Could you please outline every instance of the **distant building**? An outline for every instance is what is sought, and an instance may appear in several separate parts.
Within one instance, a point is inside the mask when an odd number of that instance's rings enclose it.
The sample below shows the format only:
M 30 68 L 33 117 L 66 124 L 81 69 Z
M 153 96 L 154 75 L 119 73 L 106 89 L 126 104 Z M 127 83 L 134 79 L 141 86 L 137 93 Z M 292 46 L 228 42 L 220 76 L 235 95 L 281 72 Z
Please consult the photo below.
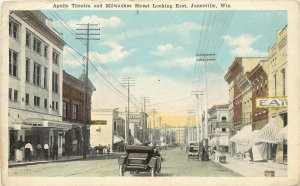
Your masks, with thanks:
M 171 128 L 175 133 L 175 143 L 179 145 L 184 144 L 185 142 L 185 129 L 182 127 L 173 127 L 175 128 Z
M 50 148 L 49 155 L 52 153 L 51 148 L 55 142 L 58 146 L 58 155 L 62 154 L 64 135 L 64 131 L 70 129 L 71 125 L 62 121 L 62 106 L 63 50 L 65 43 L 59 34 L 52 28 L 52 21 L 47 18 L 41 11 L 11 11 L 9 15 L 9 45 L 9 88 L 8 92 L 9 102 L 9 145 L 10 149 L 9 154 L 10 159 L 14 159 L 14 146 L 18 140 L 31 143 L 33 147 L 33 155 L 36 156 L 36 150 L 37 144 L 48 144 Z

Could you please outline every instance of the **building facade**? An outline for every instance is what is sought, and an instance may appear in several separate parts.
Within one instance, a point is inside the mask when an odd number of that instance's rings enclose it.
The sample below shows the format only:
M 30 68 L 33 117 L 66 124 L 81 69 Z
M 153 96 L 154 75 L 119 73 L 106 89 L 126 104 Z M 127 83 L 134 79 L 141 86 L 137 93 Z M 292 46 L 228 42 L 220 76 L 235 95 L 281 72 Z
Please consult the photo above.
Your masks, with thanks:
M 269 90 L 268 88 L 269 97 L 280 97 L 287 98 L 287 80 L 286 82 L 287 76 L 287 26 L 276 33 L 276 42 L 273 46 L 269 48 L 268 53 L 269 75 L 268 73 Z M 276 119 L 276 131 L 277 133 L 281 130 L 287 125 L 288 117 L 287 107 L 283 107 L 281 108 L 269 108 L 269 119 L 274 118 Z M 287 144 L 283 142 L 278 142 L 277 148 L 276 159 L 278 161 L 282 161 L 287 158 Z
M 83 138 L 82 129 L 84 125 L 84 111 L 83 113 L 84 106 L 85 82 L 84 84 L 83 76 L 81 76 L 81 79 L 76 78 L 64 71 L 63 72 L 63 96 L 62 113 L 62 117 L 63 121 L 67 122 L 73 127 L 67 132 L 65 142 L 65 146 L 71 146 L 70 151 L 71 154 L 81 155 L 83 146 Z M 91 82 L 90 82 L 87 88 L 87 120 L 90 121 L 91 119 L 91 98 L 94 91 L 97 91 Z
M 263 60 L 263 58 L 251 57 L 236 57 L 232 64 L 229 68 L 224 78 L 227 82 L 229 86 L 229 119 L 230 123 L 229 128 L 229 139 L 234 135 L 246 125 L 250 123 L 252 108 L 252 104 L 251 100 L 252 96 L 251 87 L 248 80 L 247 81 L 246 72 L 249 72 L 254 69 L 257 64 L 258 64 L 260 60 Z M 234 144 L 230 142 L 229 145 L 229 151 L 234 153 Z
M 71 127 L 62 121 L 62 89 L 63 49 L 65 44 L 60 35 L 52 28 L 52 21 L 39 11 L 11 11 L 9 18 L 9 88 L 8 92 L 9 98 L 9 144 L 10 148 L 9 155 L 12 160 L 14 157 L 14 144 L 19 140 L 32 143 L 33 149 L 33 155 L 36 156 L 36 148 L 37 144 L 49 144 L 50 149 L 49 154 L 51 154 L 53 144 L 58 144 L 58 151 L 60 156 L 62 152 L 63 132 Z

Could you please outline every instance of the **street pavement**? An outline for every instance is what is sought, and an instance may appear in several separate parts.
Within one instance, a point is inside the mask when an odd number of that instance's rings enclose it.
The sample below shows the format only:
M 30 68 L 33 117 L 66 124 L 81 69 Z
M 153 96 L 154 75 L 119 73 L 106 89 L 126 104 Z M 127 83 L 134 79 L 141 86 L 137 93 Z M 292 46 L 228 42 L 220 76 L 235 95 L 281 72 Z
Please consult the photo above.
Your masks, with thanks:
M 118 176 L 118 165 L 117 156 L 111 156 L 115 158 L 109 158 L 99 157 L 90 159 L 82 160 L 78 159 L 74 161 L 52 162 L 40 164 L 26 165 L 15 167 L 9 168 L 9 176 L 13 176 L 52 177 L 97 177 L 114 176 Z M 171 176 L 183 176 L 206 177 L 225 177 L 240 176 L 240 175 L 218 164 L 211 161 L 203 162 L 196 160 L 189 160 L 186 158 L 185 149 L 175 148 L 161 151 L 161 156 L 163 157 L 162 166 L 160 177 Z M 149 173 L 141 173 L 134 176 L 149 176 Z M 133 177 L 129 172 L 125 172 L 125 177 Z

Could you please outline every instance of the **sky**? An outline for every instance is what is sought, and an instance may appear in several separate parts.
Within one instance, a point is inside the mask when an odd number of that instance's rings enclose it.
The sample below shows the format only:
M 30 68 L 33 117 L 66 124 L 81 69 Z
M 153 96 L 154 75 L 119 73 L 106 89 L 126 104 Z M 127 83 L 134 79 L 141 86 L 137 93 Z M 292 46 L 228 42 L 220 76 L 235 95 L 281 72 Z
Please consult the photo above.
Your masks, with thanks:
M 135 11 L 131 10 L 115 11 L 111 10 L 95 11 L 82 11 L 68 10 L 50 11 L 44 10 L 44 14 L 53 20 L 53 27 L 60 33 L 67 44 L 64 49 L 64 70 L 77 78 L 83 71 L 83 58 L 76 51 L 85 56 L 86 50 L 85 41 L 75 39 L 75 33 L 84 33 L 77 29 L 86 27 L 77 25 L 79 23 L 90 23 L 99 25 L 92 28 L 100 28 L 100 31 L 91 31 L 91 33 L 100 33 L 100 40 L 94 40 L 90 41 L 91 50 L 89 54 L 91 63 L 89 67 L 89 77 L 96 88 L 92 98 L 92 107 L 96 109 L 119 108 L 123 111 L 127 105 L 127 88 L 122 86 L 122 78 L 129 77 L 135 80 L 134 85 L 130 87 L 131 97 L 130 107 L 131 111 L 140 111 L 141 103 L 141 97 L 149 97 L 146 107 L 147 111 L 154 109 L 166 117 L 179 116 L 186 116 L 187 110 L 195 109 L 196 97 L 191 95 L 191 91 L 200 90 L 205 91 L 207 81 L 207 89 L 208 107 L 218 104 L 228 103 L 228 86 L 224 78 L 225 73 L 236 57 L 266 57 L 268 49 L 275 43 L 277 31 L 283 28 L 287 23 L 287 11 L 272 11 L 159 11 Z M 200 58 L 195 54 L 212 54 L 216 54 L 210 58 L 216 59 L 205 62 L 195 60 Z

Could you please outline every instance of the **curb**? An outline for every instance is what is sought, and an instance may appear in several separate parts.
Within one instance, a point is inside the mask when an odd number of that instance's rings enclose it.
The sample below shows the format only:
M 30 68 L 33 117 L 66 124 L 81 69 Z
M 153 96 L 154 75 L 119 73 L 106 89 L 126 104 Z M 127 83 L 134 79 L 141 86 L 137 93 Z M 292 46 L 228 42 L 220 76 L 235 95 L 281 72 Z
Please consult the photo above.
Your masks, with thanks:
M 8 167 L 9 168 L 25 166 L 32 165 L 42 164 L 51 163 L 58 163 L 72 161 L 78 161 L 83 160 L 81 161 L 98 160 L 115 159 L 116 159 L 121 155 L 115 154 L 108 156 L 100 156 L 92 157 L 88 157 L 85 159 L 81 158 L 83 157 L 71 159 L 56 160 L 44 161 L 28 162 L 22 162 L 15 164 L 9 164 Z

